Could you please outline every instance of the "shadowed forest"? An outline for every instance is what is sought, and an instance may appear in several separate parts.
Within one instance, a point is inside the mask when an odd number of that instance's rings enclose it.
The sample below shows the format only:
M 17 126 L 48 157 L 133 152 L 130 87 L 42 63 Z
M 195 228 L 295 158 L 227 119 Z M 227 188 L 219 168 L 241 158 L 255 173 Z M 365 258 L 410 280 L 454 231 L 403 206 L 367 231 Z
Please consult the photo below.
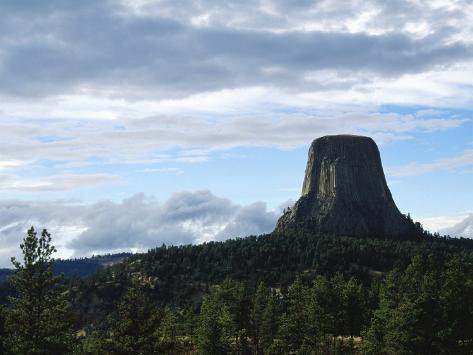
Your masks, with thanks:
M 4 304 L 1 309 L 1 351 L 5 354 L 472 354 L 473 347 L 473 241 L 466 239 L 454 239 L 432 236 L 425 232 L 422 241 L 402 241 L 310 235 L 302 233 L 265 235 L 192 246 L 160 247 L 143 254 L 134 254 L 123 262 L 101 269 L 87 277 L 65 278 L 53 272 L 54 252 L 50 235 L 45 230 L 39 235 L 31 228 L 21 245 L 23 260 L 13 260 L 16 271 L 1 285 Z

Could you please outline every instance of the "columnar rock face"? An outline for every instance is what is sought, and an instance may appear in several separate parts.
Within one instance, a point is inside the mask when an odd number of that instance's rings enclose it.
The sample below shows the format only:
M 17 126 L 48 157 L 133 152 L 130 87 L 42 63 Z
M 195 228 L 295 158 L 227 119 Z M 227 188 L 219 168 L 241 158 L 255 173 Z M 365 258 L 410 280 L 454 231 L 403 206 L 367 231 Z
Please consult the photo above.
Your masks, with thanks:
M 301 197 L 292 208 L 283 215 L 278 222 L 276 232 L 297 228 L 309 229 L 311 232 L 350 236 L 366 236 L 382 238 L 410 239 L 416 235 L 416 229 L 412 221 L 400 213 L 394 202 L 386 181 L 382 167 L 379 151 L 375 142 L 370 137 L 347 135 L 324 136 L 315 140 L 310 148 Z

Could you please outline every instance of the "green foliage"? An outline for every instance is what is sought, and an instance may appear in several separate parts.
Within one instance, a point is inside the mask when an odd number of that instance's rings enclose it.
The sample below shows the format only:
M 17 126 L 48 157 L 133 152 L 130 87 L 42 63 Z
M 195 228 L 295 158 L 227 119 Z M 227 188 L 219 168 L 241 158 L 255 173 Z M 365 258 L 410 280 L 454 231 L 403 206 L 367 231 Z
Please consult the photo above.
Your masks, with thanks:
M 199 319 L 199 325 L 197 331 L 197 347 L 200 354 L 207 355 L 216 355 L 229 353 L 231 346 L 231 336 L 234 332 L 234 325 L 228 308 L 220 303 L 213 293 L 204 298 Z
M 151 301 L 146 292 L 146 288 L 138 277 L 131 280 L 130 285 L 118 305 L 116 312 L 110 316 L 108 320 L 109 326 L 106 333 L 106 343 L 104 347 L 113 354 L 157 354 L 160 344 L 158 330 L 163 317 L 162 313 Z
M 5 354 L 7 351 L 6 342 L 8 334 L 7 333 L 5 327 L 5 323 L 6 311 L 5 306 L 1 305 L 0 306 L 0 354 Z
M 212 288 L 208 296 L 205 297 L 202 305 L 200 317 L 199 327 L 197 331 L 198 337 L 198 348 L 201 353 L 206 354 L 219 354 L 228 353 L 232 349 L 238 353 L 243 354 L 249 353 L 248 335 L 249 323 L 249 314 L 250 308 L 243 284 L 227 279 L 222 284 Z
M 304 280 L 311 280 L 317 275 L 333 275 L 338 272 L 355 277 L 364 283 L 370 283 L 373 277 L 378 278 L 395 268 L 405 269 L 415 255 L 436 255 L 440 261 L 455 253 L 473 253 L 473 241 L 464 239 L 456 239 L 429 237 L 416 241 L 406 241 L 352 238 L 339 236 L 315 235 L 308 233 L 288 233 L 267 235 L 217 242 L 210 242 L 199 245 L 167 246 L 156 248 L 144 254 L 138 254 L 130 257 L 124 262 L 103 270 L 91 277 L 84 280 L 73 281 L 78 292 L 74 295 L 74 307 L 79 314 L 79 318 L 85 324 L 93 322 L 111 312 L 125 290 L 126 282 L 132 273 L 139 272 L 151 279 L 152 287 L 151 296 L 164 305 L 169 304 L 180 307 L 199 307 L 203 296 L 210 286 L 223 282 L 227 278 L 244 282 L 252 289 L 256 289 L 259 283 L 263 282 L 269 287 L 286 289 L 300 273 Z M 104 300 L 99 308 L 94 306 L 92 299 Z
M 178 331 L 178 319 L 175 313 L 168 307 L 166 307 L 163 312 L 162 320 L 158 329 L 159 344 L 159 348 L 162 353 L 166 353 L 173 354 L 178 350 L 179 346 L 178 337 L 177 339 Z
M 71 351 L 73 339 L 71 316 L 68 305 L 67 293 L 61 285 L 61 277 L 53 275 L 52 268 L 52 255 L 56 250 L 51 244 L 51 235 L 44 229 L 39 237 L 32 227 L 20 246 L 23 254 L 23 263 L 12 258 L 16 272 L 10 279 L 16 293 L 15 296 L 10 297 L 11 306 L 8 311 L 5 325 L 8 336 L 7 346 L 14 354 L 65 354 Z
M 473 350 L 473 305 L 471 301 L 473 294 L 473 264 L 471 259 L 466 259 L 459 256 L 454 256 L 443 264 L 431 257 L 426 258 L 416 257 L 404 272 L 392 272 L 382 287 L 380 295 L 380 305 L 366 333 L 364 349 L 367 354 L 471 354 Z
M 263 349 L 269 347 L 274 337 L 274 333 L 271 335 L 271 328 L 266 329 L 265 318 L 269 316 L 266 312 L 271 294 L 270 290 L 263 282 L 258 285 L 254 298 L 250 322 L 251 326 L 251 332 L 252 344 L 256 354 L 263 354 Z
M 70 353 L 72 341 L 66 298 L 72 301 L 76 319 L 75 328 L 82 335 L 74 354 L 262 354 L 473 354 L 473 245 L 470 241 L 427 236 L 423 241 L 401 241 L 320 236 L 297 233 L 256 237 L 193 246 L 161 247 L 147 253 L 133 256 L 84 280 L 70 280 L 68 292 L 64 292 L 59 279 L 51 271 L 51 255 L 54 250 L 46 231 L 39 239 L 32 230 L 21 247 L 25 255 L 23 264 L 16 262 L 17 271 L 13 280 L 16 292 L 10 306 L 0 311 L 0 339 L 16 353 Z M 41 288 L 46 296 L 39 303 L 44 309 L 40 335 L 60 324 L 69 324 L 59 331 L 55 342 L 46 336 L 32 349 L 35 314 L 31 305 L 40 299 L 32 296 Z M 25 332 L 12 336 L 15 319 Z M 61 352 L 53 344 L 64 347 Z
M 308 289 L 304 286 L 298 277 L 293 284 L 289 288 L 285 300 L 286 311 L 281 317 L 278 337 L 279 337 L 284 345 L 283 349 L 285 353 L 292 353 L 297 351 L 304 344 L 311 340 L 309 339 L 310 334 L 309 327 L 310 327 L 308 307 L 309 301 L 309 294 Z

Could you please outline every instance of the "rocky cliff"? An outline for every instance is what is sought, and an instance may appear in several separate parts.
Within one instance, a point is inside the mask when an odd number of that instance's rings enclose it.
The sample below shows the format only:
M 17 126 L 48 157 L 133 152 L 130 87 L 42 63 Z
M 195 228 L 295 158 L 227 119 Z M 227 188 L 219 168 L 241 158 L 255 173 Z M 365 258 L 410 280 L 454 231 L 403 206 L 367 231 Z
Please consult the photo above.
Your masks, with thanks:
M 415 238 L 418 233 L 412 221 L 401 214 L 395 204 L 386 182 L 377 145 L 370 137 L 347 135 L 335 135 L 322 137 L 315 140 L 310 148 L 301 197 L 292 208 L 285 212 L 278 222 L 275 232 L 282 232 L 291 229 L 307 229 L 311 232 L 350 236 L 366 236 L 382 238 L 409 239 Z

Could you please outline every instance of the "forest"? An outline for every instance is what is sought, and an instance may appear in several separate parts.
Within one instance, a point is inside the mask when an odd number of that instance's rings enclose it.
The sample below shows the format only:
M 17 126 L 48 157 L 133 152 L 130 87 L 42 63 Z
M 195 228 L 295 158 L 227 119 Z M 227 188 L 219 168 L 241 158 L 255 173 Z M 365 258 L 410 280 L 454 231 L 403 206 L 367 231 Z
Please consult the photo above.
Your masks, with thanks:
M 23 260 L 13 260 L 15 271 L 2 287 L 8 295 L 0 310 L 0 352 L 5 354 L 473 354 L 473 240 L 433 236 L 426 232 L 421 240 L 403 241 L 310 234 L 306 232 L 264 235 L 198 245 L 163 246 L 135 255 L 86 277 L 64 277 L 54 271 L 54 248 L 51 235 L 46 231 L 39 233 L 30 228 L 21 245 Z

